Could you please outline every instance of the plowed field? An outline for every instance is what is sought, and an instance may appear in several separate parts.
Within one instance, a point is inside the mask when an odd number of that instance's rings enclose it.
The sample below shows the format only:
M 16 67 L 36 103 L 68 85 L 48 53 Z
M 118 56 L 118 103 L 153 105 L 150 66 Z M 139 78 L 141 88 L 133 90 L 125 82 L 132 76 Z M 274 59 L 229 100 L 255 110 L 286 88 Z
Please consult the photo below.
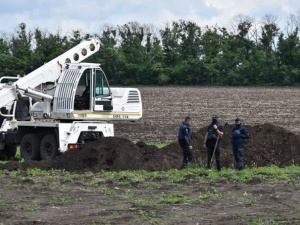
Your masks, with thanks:
M 141 87 L 144 110 L 143 120 L 132 122 L 115 122 L 115 138 L 107 138 L 84 145 L 78 152 L 68 152 L 60 156 L 54 161 L 29 161 L 23 162 L 13 161 L 0 165 L 0 225 L 12 224 L 16 225 L 31 224 L 192 224 L 251 224 L 255 225 L 270 224 L 300 224 L 300 168 L 293 166 L 279 169 L 276 167 L 258 168 L 254 166 L 276 165 L 280 167 L 300 164 L 300 104 L 300 88 L 290 88 L 171 87 Z M 201 147 L 206 130 L 213 114 L 219 115 L 221 123 L 226 124 L 221 156 L 225 167 L 220 173 L 199 168 L 205 160 L 206 155 L 205 150 Z M 242 117 L 251 135 L 244 158 L 246 166 L 255 168 L 237 172 L 231 169 L 234 163 L 229 141 L 229 137 L 233 122 L 236 116 Z M 191 127 L 194 132 L 195 159 L 187 170 L 168 170 L 179 168 L 182 159 L 181 152 L 176 140 L 178 126 L 187 114 L 193 118 Z M 143 143 L 154 142 L 173 143 L 161 149 Z M 156 172 L 135 171 L 140 169 Z M 33 169 L 40 168 L 42 172 Z M 104 171 L 119 171 L 109 173 Z M 124 170 L 135 170 L 130 172 Z
M 143 118 L 139 121 L 134 123 L 115 123 L 115 135 L 128 138 L 133 141 L 137 140 L 147 142 L 171 142 L 176 141 L 177 130 L 179 125 L 185 116 L 189 115 L 193 118 L 192 127 L 194 131 L 208 125 L 213 114 L 219 115 L 220 119 L 223 124 L 227 123 L 232 124 L 237 116 L 243 117 L 245 125 L 257 125 L 266 123 L 270 123 L 276 126 L 283 127 L 292 132 L 300 134 L 300 88 L 282 88 L 272 87 L 268 88 L 252 87 L 153 87 L 140 87 L 142 95 L 144 110 Z

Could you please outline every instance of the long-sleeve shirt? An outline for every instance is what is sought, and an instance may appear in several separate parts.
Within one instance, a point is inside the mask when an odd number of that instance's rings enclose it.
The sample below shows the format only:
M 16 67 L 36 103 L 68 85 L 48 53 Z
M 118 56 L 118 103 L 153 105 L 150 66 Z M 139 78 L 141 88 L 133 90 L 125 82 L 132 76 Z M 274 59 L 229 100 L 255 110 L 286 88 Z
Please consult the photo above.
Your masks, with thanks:
M 239 125 L 241 126 L 235 126 L 232 131 L 231 136 L 231 141 L 232 145 L 244 145 L 246 143 L 246 139 L 249 139 L 250 137 L 250 136 L 247 130 L 244 125 Z M 237 129 L 240 133 L 239 135 L 235 136 L 234 133 Z
M 184 122 L 179 126 L 178 133 L 178 140 L 179 142 L 187 145 L 191 145 L 192 135 L 191 129 L 189 123 Z

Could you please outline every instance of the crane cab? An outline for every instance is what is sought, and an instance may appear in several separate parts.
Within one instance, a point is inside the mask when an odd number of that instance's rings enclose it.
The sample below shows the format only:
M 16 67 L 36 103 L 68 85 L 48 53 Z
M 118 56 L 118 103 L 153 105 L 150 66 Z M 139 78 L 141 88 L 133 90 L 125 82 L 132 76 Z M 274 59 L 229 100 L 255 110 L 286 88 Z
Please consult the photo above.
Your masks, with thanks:
M 96 111 L 110 111 L 113 109 L 112 104 L 111 91 L 108 82 L 104 73 L 100 67 L 99 68 L 87 68 L 83 71 L 81 76 L 79 79 L 77 87 L 75 92 L 74 105 L 74 111 L 88 110 L 89 111 L 93 110 Z
M 140 119 L 142 116 L 142 102 L 141 95 L 138 89 L 134 88 L 111 88 L 104 73 L 99 64 L 89 63 L 80 63 L 76 64 L 68 64 L 58 80 L 53 97 L 53 108 L 49 110 L 50 112 L 50 117 L 54 119 L 65 120 L 128 120 L 132 121 Z M 44 103 L 40 102 L 32 107 L 32 114 L 35 119 L 43 118 L 45 114 Z

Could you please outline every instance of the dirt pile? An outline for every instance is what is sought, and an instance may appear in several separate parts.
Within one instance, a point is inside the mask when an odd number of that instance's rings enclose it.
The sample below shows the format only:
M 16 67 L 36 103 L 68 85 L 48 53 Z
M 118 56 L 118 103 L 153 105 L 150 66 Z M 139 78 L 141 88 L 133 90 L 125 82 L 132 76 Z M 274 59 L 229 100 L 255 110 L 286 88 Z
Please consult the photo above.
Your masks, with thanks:
M 300 165 L 300 136 L 297 135 L 281 127 L 275 126 L 271 124 L 262 124 L 264 125 L 246 126 L 251 138 L 247 142 L 245 149 L 244 164 L 250 167 L 253 166 L 259 166 L 276 165 L 281 167 L 284 166 L 288 166 L 293 164 Z M 232 153 L 232 148 L 230 142 L 230 135 L 234 125 L 224 125 L 224 135 L 222 140 L 221 149 L 222 164 L 226 167 L 233 167 L 235 162 Z M 194 133 L 193 138 L 194 136 L 193 144 L 196 149 L 200 149 L 199 154 L 201 159 L 204 159 L 206 155 L 202 146 L 206 130 L 206 126 Z
M 102 170 L 112 171 L 131 170 L 145 170 L 152 171 L 167 170 L 171 168 L 177 168 L 181 161 L 181 155 L 180 148 L 178 148 L 177 144 L 172 144 L 162 149 L 140 142 L 135 145 L 130 141 L 128 139 L 115 137 L 107 137 L 109 138 L 104 138 L 98 141 L 88 143 L 82 146 L 80 150 L 69 151 L 55 158 L 55 161 L 28 161 L 21 163 L 13 161 L 0 165 L 0 169 L 7 169 L 12 170 L 17 169 L 26 170 L 27 168 L 54 169 L 64 169 L 71 172 L 87 172 L 85 171 L 99 172 Z
M 127 139 L 115 137 L 111 137 L 107 138 L 104 138 L 100 140 L 83 145 L 81 149 L 77 151 L 69 151 L 55 160 L 53 164 L 53 169 L 65 169 L 69 171 L 87 171 L 98 172 L 102 170 L 112 171 L 131 170 L 144 170 L 153 171 L 166 170 L 177 167 L 180 159 L 180 151 L 172 148 L 159 149 L 155 146 L 147 145 L 142 142 L 137 143 L 136 145 Z
M 21 163 L 13 161 L 0 165 L 0 169 L 7 169 L 11 170 L 18 169 L 24 170 L 28 168 L 52 169 L 64 169 L 71 172 L 83 172 L 87 171 L 98 172 L 102 170 L 114 171 L 129 170 L 145 170 L 152 171 L 167 170 L 173 168 L 179 168 L 182 161 L 182 155 L 180 146 L 175 142 L 165 147 L 160 149 L 154 146 L 147 145 L 142 142 L 134 144 L 126 138 L 110 137 L 83 145 L 80 150 L 69 151 L 58 157 L 53 161 L 28 161 Z M 265 166 L 269 165 L 286 166 L 294 164 L 300 166 L 300 136 L 294 134 L 280 127 L 268 124 L 253 126 L 246 126 L 251 136 L 245 149 L 244 163 L 248 166 Z M 233 167 L 235 162 L 232 153 L 230 141 L 230 135 L 233 125 L 226 125 L 221 149 L 222 164 L 226 167 Z M 195 150 L 195 162 L 205 165 L 206 161 L 206 150 L 202 147 L 204 136 L 206 133 L 206 127 L 204 127 L 193 133 L 193 145 Z

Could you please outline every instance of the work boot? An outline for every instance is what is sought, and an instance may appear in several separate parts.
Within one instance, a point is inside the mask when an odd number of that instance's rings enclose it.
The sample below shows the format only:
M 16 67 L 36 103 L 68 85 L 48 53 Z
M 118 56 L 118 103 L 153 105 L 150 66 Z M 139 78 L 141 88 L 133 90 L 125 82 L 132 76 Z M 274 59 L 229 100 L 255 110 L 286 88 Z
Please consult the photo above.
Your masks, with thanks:
M 187 164 L 185 163 L 183 163 L 180 169 L 181 170 L 186 169 L 187 168 Z

